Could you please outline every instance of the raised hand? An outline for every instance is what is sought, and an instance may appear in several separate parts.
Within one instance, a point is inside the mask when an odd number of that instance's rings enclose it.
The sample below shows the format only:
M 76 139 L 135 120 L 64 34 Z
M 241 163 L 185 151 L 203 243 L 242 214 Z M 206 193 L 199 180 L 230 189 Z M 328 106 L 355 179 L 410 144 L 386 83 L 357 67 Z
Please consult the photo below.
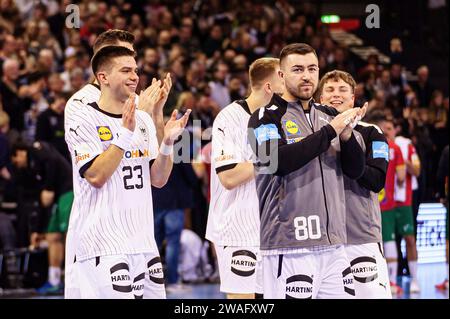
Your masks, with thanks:
M 337 135 L 340 135 L 342 132 L 346 127 L 348 125 L 358 116 L 359 108 L 354 108 L 346 111 L 336 116 L 330 123 L 330 124 L 334 129 Z
M 177 110 L 174 110 L 169 120 L 166 124 L 164 128 L 164 143 L 168 145 L 172 145 L 178 138 L 183 131 L 188 121 L 190 113 L 191 113 L 191 109 L 188 109 L 186 112 L 180 119 L 176 120 L 176 119 L 178 112 Z
M 158 113 L 162 114 L 162 111 L 165 104 L 167 100 L 172 86 L 172 82 L 171 78 L 170 73 L 167 73 L 166 76 L 163 81 L 159 98 L 153 110 L 154 113 Z
M 135 98 L 136 94 L 132 93 L 127 100 L 123 108 L 122 120 L 123 122 L 122 126 L 133 132 L 135 128 L 136 124 L 135 112 L 136 112 L 135 102 Z
M 161 81 L 154 78 L 153 78 L 150 86 L 140 93 L 139 100 L 138 109 L 146 112 L 151 115 L 156 105 L 160 99 L 161 91 L 162 91 L 161 86 Z

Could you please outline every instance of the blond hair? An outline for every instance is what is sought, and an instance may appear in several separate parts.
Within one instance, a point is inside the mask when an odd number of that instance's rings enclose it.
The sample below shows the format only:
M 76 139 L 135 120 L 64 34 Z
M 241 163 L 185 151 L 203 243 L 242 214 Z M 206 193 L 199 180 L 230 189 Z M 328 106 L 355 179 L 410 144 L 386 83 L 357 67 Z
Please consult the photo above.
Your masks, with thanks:
M 346 83 L 350 85 L 353 94 L 355 91 L 356 83 L 352 76 L 348 73 L 344 71 L 338 70 L 332 70 L 334 71 L 327 72 L 321 79 L 318 86 L 318 90 L 317 90 L 319 97 L 322 93 L 322 91 L 325 84 L 330 81 L 333 81 L 338 82 L 336 81 L 342 80 Z
M 278 58 L 272 58 L 267 57 L 263 58 L 260 58 L 256 60 L 250 65 L 249 70 L 249 75 L 250 85 L 252 89 L 259 89 L 263 85 L 265 80 L 266 80 L 275 73 L 280 64 Z

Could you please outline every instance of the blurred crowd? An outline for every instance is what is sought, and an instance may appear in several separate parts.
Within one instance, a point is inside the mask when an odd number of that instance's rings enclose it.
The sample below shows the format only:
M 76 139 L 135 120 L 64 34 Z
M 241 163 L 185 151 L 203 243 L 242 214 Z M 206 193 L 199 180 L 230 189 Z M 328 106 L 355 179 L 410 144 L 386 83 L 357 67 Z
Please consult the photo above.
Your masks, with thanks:
M 448 143 L 448 119 L 449 99 L 442 91 L 430 84 L 431 73 L 425 64 L 412 72 L 418 80 L 408 81 L 402 59 L 405 54 L 415 54 L 403 51 L 401 39 L 392 39 L 389 55 L 391 64 L 381 64 L 377 55 L 371 55 L 364 61 L 333 41 L 328 26 L 320 23 L 315 3 L 283 0 L 271 1 L 241 0 L 128 1 L 124 0 L 106 1 L 0 0 L 0 202 L 22 202 L 18 190 L 25 178 L 15 179 L 17 142 L 31 145 L 36 141 L 48 143 L 70 162 L 64 139 L 64 107 L 68 98 L 92 79 L 90 64 L 93 43 L 100 33 L 111 28 L 128 30 L 134 34 L 140 80 L 137 92 L 147 87 L 153 78 L 163 78 L 169 71 L 172 77 L 173 85 L 164 113 L 169 114 L 175 107 L 182 112 L 188 108 L 193 110 L 190 121 L 201 120 L 201 130 L 208 129 L 219 111 L 233 100 L 244 98 L 249 94 L 248 66 L 257 58 L 265 56 L 277 56 L 284 45 L 294 42 L 307 42 L 318 52 L 321 75 L 333 69 L 345 70 L 353 75 L 358 83 L 356 89 L 356 107 L 369 101 L 369 110 L 381 109 L 394 118 L 400 132 L 413 140 L 421 160 L 422 170 L 416 195 L 418 202 L 436 201 L 436 168 L 442 150 Z M 207 175 L 204 167 L 193 167 L 196 178 L 189 178 L 183 183 L 175 182 L 172 191 L 184 197 L 176 208 L 187 210 L 185 224 L 203 238 L 206 223 L 208 195 Z M 80 15 L 80 28 L 66 28 L 67 6 L 75 2 Z M 193 159 L 209 141 L 203 139 L 200 145 L 193 145 Z M 201 133 L 191 124 L 188 129 L 199 137 Z

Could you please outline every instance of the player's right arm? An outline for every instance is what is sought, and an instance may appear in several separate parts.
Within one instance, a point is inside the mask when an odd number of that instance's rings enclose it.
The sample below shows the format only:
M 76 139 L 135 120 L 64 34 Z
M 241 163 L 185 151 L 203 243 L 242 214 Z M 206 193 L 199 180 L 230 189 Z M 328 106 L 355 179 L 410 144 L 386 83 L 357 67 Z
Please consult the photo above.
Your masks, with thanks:
M 136 122 L 135 111 L 136 113 L 135 100 L 135 96 L 133 93 L 128 99 L 124 107 L 122 116 L 123 122 L 122 129 L 116 143 L 115 144 L 111 143 L 107 150 L 98 156 L 84 173 L 84 178 L 93 186 L 100 189 L 109 179 L 113 174 L 119 165 L 124 155 L 124 151 L 130 143 L 135 128 Z
M 236 140 L 235 136 L 235 132 L 231 126 L 230 128 L 230 121 L 223 115 L 226 113 L 221 113 L 216 118 L 213 124 L 212 133 L 212 164 L 219 178 L 221 184 L 228 190 L 230 190 L 240 185 L 245 183 L 254 178 L 254 167 L 246 151 L 240 148 L 242 142 Z
M 233 167 L 218 173 L 218 176 L 221 183 L 228 191 L 251 180 L 254 178 L 254 168 L 252 162 L 246 162 L 244 163 L 240 163 L 233 165 Z
M 403 156 L 401 151 L 399 147 L 398 146 L 394 148 L 395 156 L 395 165 L 397 180 L 397 184 L 399 184 L 399 185 L 403 184 L 406 178 L 406 168 Z
M 248 126 L 249 141 L 254 153 L 258 158 L 261 164 L 268 167 L 271 172 L 273 170 L 275 175 L 284 176 L 307 165 L 310 161 L 328 150 L 333 139 L 342 132 L 348 123 L 348 114 L 339 114 L 329 124 L 298 142 L 288 145 L 281 126 L 281 119 L 277 119 L 276 116 L 267 116 L 268 112 L 264 112 L 264 115 L 260 119 L 259 112 L 254 112 L 251 117 Z M 350 116 L 350 120 L 354 119 L 357 115 L 352 113 Z
M 94 160 L 92 164 L 84 173 L 83 177 L 93 186 L 97 188 L 101 188 L 107 181 L 112 175 L 119 165 L 123 157 L 124 150 L 120 148 L 115 145 L 111 144 L 106 151 L 101 154 Z
M 79 115 L 72 114 L 70 118 L 66 118 L 66 141 L 72 155 L 75 158 L 74 163 L 79 172 L 80 176 L 86 179 L 86 181 L 94 187 L 100 188 L 107 182 L 119 165 L 123 157 L 126 142 L 130 143 L 135 125 L 135 111 L 134 100 L 130 97 L 124 107 L 123 117 L 123 126 L 118 139 L 114 140 L 104 152 L 99 138 L 98 133 L 87 115 L 81 111 Z

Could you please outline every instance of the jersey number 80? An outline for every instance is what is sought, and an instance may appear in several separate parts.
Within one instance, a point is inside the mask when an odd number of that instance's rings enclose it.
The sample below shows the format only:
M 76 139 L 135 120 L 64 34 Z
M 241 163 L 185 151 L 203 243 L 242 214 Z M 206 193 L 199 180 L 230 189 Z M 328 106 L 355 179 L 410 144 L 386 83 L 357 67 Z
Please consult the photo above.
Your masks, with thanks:
M 317 239 L 321 239 L 320 220 L 318 215 L 312 215 L 307 217 L 303 216 L 299 216 L 294 219 L 295 235 L 296 239 L 298 240 Z

